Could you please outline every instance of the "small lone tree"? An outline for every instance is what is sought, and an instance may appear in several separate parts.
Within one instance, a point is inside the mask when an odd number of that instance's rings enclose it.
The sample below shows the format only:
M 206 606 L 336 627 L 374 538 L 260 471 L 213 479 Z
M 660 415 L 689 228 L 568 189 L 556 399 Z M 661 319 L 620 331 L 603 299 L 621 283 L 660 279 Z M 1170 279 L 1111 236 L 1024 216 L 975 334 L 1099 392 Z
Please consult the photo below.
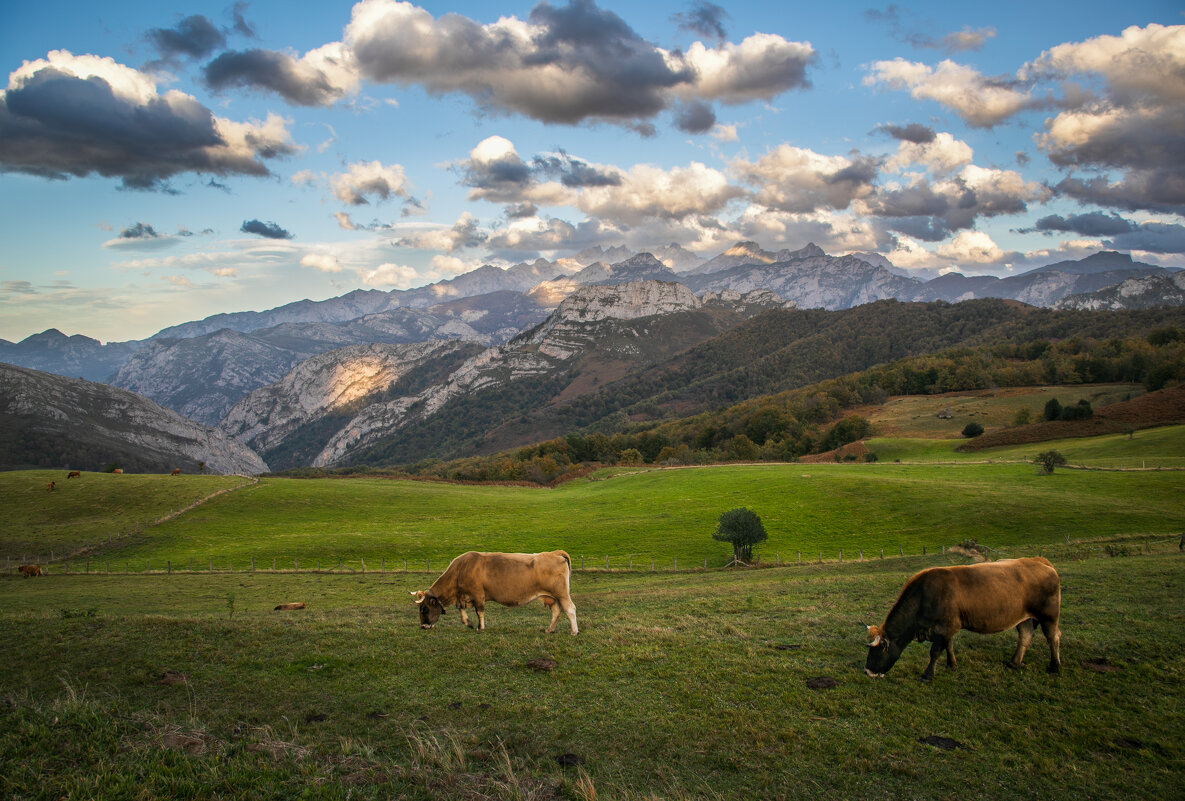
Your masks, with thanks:
M 979 422 L 971 421 L 962 430 L 962 436 L 969 438 L 973 438 L 982 435 L 984 432 L 984 428 Z
M 719 519 L 717 531 L 712 535 L 714 540 L 732 543 L 735 563 L 749 564 L 752 560 L 752 550 L 753 546 L 766 540 L 768 535 L 759 516 L 750 509 L 741 507 L 725 512 Z
M 1040 467 L 1040 471 L 1044 474 L 1052 474 L 1056 466 L 1064 466 L 1067 462 L 1065 457 L 1056 450 L 1049 450 L 1039 454 L 1034 458 L 1034 462 Z

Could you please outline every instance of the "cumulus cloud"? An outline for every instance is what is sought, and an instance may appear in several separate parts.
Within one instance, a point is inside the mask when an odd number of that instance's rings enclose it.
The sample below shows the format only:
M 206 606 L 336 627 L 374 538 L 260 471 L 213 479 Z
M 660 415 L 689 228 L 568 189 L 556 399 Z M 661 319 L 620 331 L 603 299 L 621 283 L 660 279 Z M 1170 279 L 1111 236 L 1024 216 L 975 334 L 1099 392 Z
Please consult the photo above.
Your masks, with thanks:
M 807 213 L 822 209 L 846 209 L 854 199 L 871 195 L 879 164 L 875 159 L 858 155 L 851 157 L 822 155 L 807 149 L 781 144 L 755 161 L 739 158 L 730 163 L 730 171 L 743 182 L 756 187 L 754 200 L 766 207 L 792 213 Z
M 389 200 L 392 196 L 408 197 L 408 183 L 402 166 L 397 164 L 385 166 L 378 161 L 351 163 L 346 172 L 333 175 L 329 180 L 334 195 L 341 201 L 350 205 L 364 205 L 369 203 L 368 195 L 381 200 Z
M 685 167 L 677 167 L 667 170 L 650 165 L 636 165 L 621 174 L 621 181 L 618 185 L 587 187 L 581 191 L 575 206 L 587 214 L 617 225 L 637 225 L 649 218 L 678 219 L 721 212 L 730 201 L 746 194 L 743 189 L 730 183 L 725 174 L 698 162 L 691 162 Z
M 168 178 L 184 173 L 266 176 L 271 174 L 264 161 L 293 153 L 296 149 L 283 119 L 270 114 L 266 121 L 244 123 L 216 117 L 191 96 L 173 89 L 160 95 L 150 77 L 108 58 L 56 50 L 43 59 L 25 62 L 10 75 L 7 89 L 0 97 L 0 169 L 56 178 L 93 174 L 121 178 L 126 189 L 164 189 Z
M 226 37 L 209 19 L 201 15 L 192 15 L 183 19 L 174 28 L 151 28 L 146 35 L 147 40 L 157 49 L 163 60 L 168 61 L 177 57 L 200 58 L 204 57 L 226 44 Z
M 1050 198 L 1052 192 L 1042 184 L 1027 181 L 1016 171 L 982 168 L 968 163 L 956 174 L 938 181 L 918 177 L 906 184 L 889 184 L 861 200 L 862 209 L 880 218 L 885 227 L 925 241 L 941 241 L 955 232 L 971 228 L 979 218 L 1026 212 L 1029 202 L 1041 202 Z
M 243 222 L 240 228 L 240 232 L 257 235 L 269 239 L 292 239 L 294 235 L 273 222 L 263 222 L 257 219 L 251 219 Z
M 882 85 L 895 90 L 908 90 L 914 99 L 935 101 L 956 111 L 972 127 L 992 127 L 1020 111 L 1038 105 L 1029 91 L 1020 89 L 1013 80 L 987 77 L 972 68 L 945 59 L 936 68 L 899 58 L 874 62 L 864 80 L 866 86 Z
M 342 272 L 343 268 L 338 258 L 331 254 L 322 252 L 311 252 L 303 255 L 300 261 L 301 266 L 313 268 L 321 272 L 330 273 Z
M 616 122 L 646 135 L 654 126 L 648 121 L 680 101 L 737 103 L 770 99 L 786 91 L 810 86 L 806 72 L 817 58 L 812 46 L 769 34 L 754 34 L 738 44 L 724 42 L 713 48 L 696 41 L 686 52 L 668 51 L 644 39 L 613 12 L 599 8 L 593 0 L 571 0 L 562 6 L 540 1 L 524 21 L 510 15 L 486 25 L 452 12 L 437 18 L 423 8 L 398 0 L 363 0 L 355 5 L 340 42 L 331 42 L 302 56 L 259 49 L 223 53 L 206 66 L 206 80 L 212 88 L 247 87 L 276 92 L 294 105 L 329 105 L 357 91 L 360 80 L 418 86 L 432 94 L 467 94 L 482 110 L 518 114 L 547 123 L 576 124 L 589 120 Z M 700 26 L 718 24 L 724 12 L 704 2 L 692 12 Z M 697 122 L 706 118 L 701 107 L 697 107 Z
M 904 142 L 915 144 L 926 144 L 934 141 L 937 135 L 935 130 L 931 127 L 915 123 L 911 123 L 904 126 L 900 126 L 892 124 L 884 124 L 879 128 L 894 138 Z
M 451 228 L 441 228 L 418 232 L 400 239 L 397 244 L 402 247 L 442 251 L 450 253 L 460 250 L 478 247 L 486 242 L 488 235 L 479 228 L 478 219 L 468 212 L 464 212 L 455 222 Z
M 419 275 L 413 267 L 392 263 L 383 263 L 372 269 L 361 268 L 357 271 L 358 277 L 364 285 L 379 288 L 387 288 L 406 289 L 418 283 Z
M 709 104 L 698 101 L 678 105 L 675 110 L 675 127 L 682 131 L 695 134 L 711 131 L 716 124 L 716 115 Z
M 359 82 L 350 52 L 340 43 L 333 42 L 311 51 L 298 59 L 290 54 L 256 48 L 222 53 L 203 68 L 205 81 L 213 90 L 223 90 L 233 87 L 270 90 L 294 105 L 309 106 L 323 106 L 330 105 L 357 90 Z
M 704 37 L 718 41 L 723 41 L 728 37 L 723 23 L 731 17 L 722 7 L 704 0 L 696 0 L 687 11 L 672 15 L 671 20 L 676 23 L 679 29 L 689 31 Z
M 896 154 L 886 160 L 885 169 L 894 172 L 900 172 L 916 165 L 924 167 L 936 176 L 945 175 L 962 166 L 972 163 L 973 151 L 969 145 L 946 132 L 935 133 L 931 129 L 929 138 L 921 141 L 901 140 Z
M 956 235 L 951 242 L 940 245 L 936 248 L 937 254 L 957 264 L 996 264 L 1004 262 L 1008 256 L 992 239 L 987 233 L 980 231 L 963 231 Z

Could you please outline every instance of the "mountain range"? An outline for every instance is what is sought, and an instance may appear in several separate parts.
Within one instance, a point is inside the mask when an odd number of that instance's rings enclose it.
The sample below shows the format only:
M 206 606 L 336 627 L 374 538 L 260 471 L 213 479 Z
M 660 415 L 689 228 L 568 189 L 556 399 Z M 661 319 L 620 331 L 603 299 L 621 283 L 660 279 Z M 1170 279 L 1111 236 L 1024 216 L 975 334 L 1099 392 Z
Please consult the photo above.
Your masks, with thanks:
M 542 259 L 503 270 L 488 265 L 451 280 L 412 290 L 354 292 L 324 301 L 302 301 L 267 311 L 217 315 L 166 329 L 144 341 L 102 344 L 84 336 L 67 337 L 52 329 L 15 344 L 0 341 L 0 359 L 45 372 L 106 381 L 255 450 L 273 469 L 310 464 L 329 466 L 356 461 L 409 461 L 443 452 L 432 443 L 470 438 L 468 447 L 485 451 L 564 433 L 574 422 L 565 405 L 675 360 L 761 313 L 784 308 L 847 310 L 886 300 L 925 302 L 998 298 L 1063 309 L 1143 307 L 1182 303 L 1185 274 L 1136 262 L 1125 254 L 1101 252 L 1080 261 L 1062 262 L 1006 278 L 949 274 L 925 280 L 904 274 L 876 253 L 831 257 L 813 244 L 795 251 L 764 251 L 754 242 L 741 242 L 706 262 L 674 244 L 651 254 L 595 248 L 553 263 Z M 436 430 L 445 418 L 460 433 Z M 852 330 L 853 340 L 869 332 Z

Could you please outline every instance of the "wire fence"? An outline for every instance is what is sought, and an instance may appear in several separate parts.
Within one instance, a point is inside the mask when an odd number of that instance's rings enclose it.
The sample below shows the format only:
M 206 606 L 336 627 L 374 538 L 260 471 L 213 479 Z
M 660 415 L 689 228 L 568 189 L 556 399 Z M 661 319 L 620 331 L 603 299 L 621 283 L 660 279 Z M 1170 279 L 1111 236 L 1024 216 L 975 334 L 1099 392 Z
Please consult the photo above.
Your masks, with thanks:
M 751 563 L 716 557 L 661 557 L 645 555 L 571 555 L 574 572 L 672 573 L 741 568 L 761 568 L 803 565 L 831 565 L 897 558 L 956 555 L 978 559 L 999 559 L 1016 555 L 1013 551 L 1052 556 L 1122 556 L 1166 550 L 1185 550 L 1185 532 L 1169 537 L 1117 537 L 1109 541 L 1035 544 L 1011 549 L 996 549 L 974 544 L 927 546 L 907 551 L 904 546 L 869 549 L 864 548 L 780 551 L 756 556 Z M 327 557 L 188 557 L 176 560 L 165 558 L 128 559 L 80 558 L 50 552 L 48 556 L 27 554 L 5 558 L 5 574 L 106 575 L 238 574 L 251 573 L 280 574 L 302 573 L 341 574 L 395 573 L 433 574 L 443 572 L 453 557 Z
M 74 575 L 112 574 L 289 573 L 438 573 L 445 569 L 453 557 L 384 557 L 370 558 L 234 557 L 117 559 L 60 557 L 52 551 L 47 555 L 6 556 L 5 572 L 21 572 L 23 566 L 38 565 L 43 573 Z M 640 555 L 571 556 L 573 570 L 579 572 L 690 572 L 738 566 L 755 568 L 807 564 L 839 564 L 845 562 L 947 553 L 948 546 L 922 547 L 919 552 L 897 547 L 872 550 L 852 549 L 814 550 L 774 551 L 772 555 L 756 555 L 751 564 L 721 557 L 663 557 Z

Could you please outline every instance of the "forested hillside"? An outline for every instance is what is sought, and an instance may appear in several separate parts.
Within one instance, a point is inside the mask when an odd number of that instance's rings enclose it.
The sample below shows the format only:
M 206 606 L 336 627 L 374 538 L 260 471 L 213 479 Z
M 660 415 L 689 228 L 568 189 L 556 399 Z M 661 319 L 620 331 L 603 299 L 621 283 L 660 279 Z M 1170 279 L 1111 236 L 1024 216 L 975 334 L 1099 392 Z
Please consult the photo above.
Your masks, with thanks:
M 644 460 L 710 461 L 727 458 L 791 458 L 866 434 L 848 424 L 833 435 L 829 427 L 850 406 L 900 394 L 924 394 L 998 386 L 1133 381 L 1153 389 L 1185 379 L 1180 331 L 1185 329 L 1185 309 L 1116 312 L 1057 312 L 991 299 L 956 304 L 884 301 L 842 311 L 784 310 L 766 312 L 663 363 L 562 403 L 555 400 L 558 384 L 534 381 L 456 399 L 423 422 L 410 425 L 363 455 L 358 464 L 391 468 L 432 460 L 487 456 L 521 445 L 526 461 L 547 455 L 548 448 L 537 444 L 566 436 L 571 452 L 533 477 L 553 477 L 569 463 L 618 460 L 623 451 L 636 449 Z M 520 478 L 521 468 L 491 469 L 484 457 L 475 477 Z

